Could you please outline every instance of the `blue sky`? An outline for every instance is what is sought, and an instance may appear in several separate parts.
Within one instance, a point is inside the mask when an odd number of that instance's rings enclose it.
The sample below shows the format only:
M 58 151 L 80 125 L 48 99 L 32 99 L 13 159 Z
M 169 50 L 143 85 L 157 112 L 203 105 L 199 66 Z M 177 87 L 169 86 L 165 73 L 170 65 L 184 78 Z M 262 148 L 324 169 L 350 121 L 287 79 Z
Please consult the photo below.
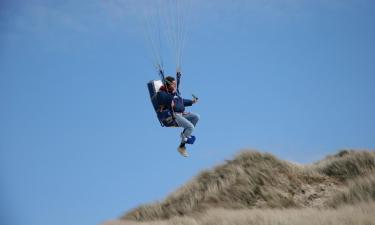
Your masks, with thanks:
M 375 2 L 368 0 L 323 1 L 319 0 L 255 1 L 192 1 L 192 9 L 188 15 L 188 37 L 184 51 L 182 92 L 187 98 L 193 93 L 200 97 L 200 102 L 189 109 L 200 114 L 201 118 L 195 133 L 198 138 L 195 145 L 189 148 L 190 158 L 182 158 L 177 151 L 179 129 L 160 128 L 149 100 L 146 84 L 149 80 L 158 78 L 149 59 L 150 53 L 146 47 L 141 25 L 142 15 L 139 10 L 150 6 L 147 2 L 131 0 L 75 1 L 3 0 L 0 4 L 0 196 L 1 223 L 9 225 L 67 225 L 96 224 L 119 216 L 125 211 L 144 203 L 160 200 L 200 172 L 233 157 L 238 151 L 249 148 L 269 152 L 282 159 L 302 163 L 311 163 L 344 148 L 374 149 L 375 145 L 375 25 Z M 173 60 L 165 58 L 166 73 L 174 73 Z

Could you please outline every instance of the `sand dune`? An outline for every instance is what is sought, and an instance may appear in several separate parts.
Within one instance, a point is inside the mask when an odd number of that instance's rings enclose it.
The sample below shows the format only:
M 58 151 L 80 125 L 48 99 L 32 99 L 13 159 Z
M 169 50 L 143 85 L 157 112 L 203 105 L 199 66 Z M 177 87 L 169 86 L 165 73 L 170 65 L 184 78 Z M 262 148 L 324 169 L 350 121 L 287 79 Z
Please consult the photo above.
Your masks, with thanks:
M 278 159 L 271 154 L 254 151 L 243 151 L 234 158 L 210 170 L 204 171 L 162 201 L 140 206 L 124 214 L 120 219 L 104 223 L 104 225 L 123 225 L 140 224 L 149 225 L 164 224 L 168 225 L 177 224 L 232 224 L 236 225 L 249 224 L 277 224 L 281 225 L 308 224 L 375 224 L 375 158 L 375 151 L 344 150 L 310 165 L 298 165 Z

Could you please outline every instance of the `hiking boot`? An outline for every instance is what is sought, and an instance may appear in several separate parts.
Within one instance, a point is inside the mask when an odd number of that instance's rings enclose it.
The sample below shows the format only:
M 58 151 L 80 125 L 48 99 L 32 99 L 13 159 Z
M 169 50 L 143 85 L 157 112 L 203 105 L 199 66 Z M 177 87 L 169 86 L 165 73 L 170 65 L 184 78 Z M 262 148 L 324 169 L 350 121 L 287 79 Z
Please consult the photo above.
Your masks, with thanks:
M 181 143 L 177 150 L 178 150 L 178 151 L 182 156 L 187 157 L 189 156 L 186 150 L 185 143 Z

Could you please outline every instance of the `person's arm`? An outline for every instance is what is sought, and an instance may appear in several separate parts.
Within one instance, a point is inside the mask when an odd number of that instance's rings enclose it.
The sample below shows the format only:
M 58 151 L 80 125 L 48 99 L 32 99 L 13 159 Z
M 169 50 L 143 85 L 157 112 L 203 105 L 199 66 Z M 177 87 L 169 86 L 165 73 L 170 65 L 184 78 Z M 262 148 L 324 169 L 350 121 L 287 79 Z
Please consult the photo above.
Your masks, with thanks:
M 192 100 L 188 99 L 183 99 L 184 105 L 185 106 L 191 106 L 197 102 L 198 100 L 198 98 L 193 97 L 193 99 Z
M 183 99 L 184 106 L 192 106 L 193 102 L 194 104 L 193 100 L 187 99 Z

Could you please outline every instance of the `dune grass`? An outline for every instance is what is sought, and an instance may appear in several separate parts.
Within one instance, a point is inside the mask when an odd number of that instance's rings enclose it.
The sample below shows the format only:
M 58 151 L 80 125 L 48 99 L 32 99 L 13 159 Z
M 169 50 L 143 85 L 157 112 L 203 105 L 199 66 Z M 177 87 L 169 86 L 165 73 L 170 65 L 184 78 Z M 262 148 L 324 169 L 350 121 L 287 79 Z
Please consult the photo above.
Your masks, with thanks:
M 179 217 L 192 221 L 193 216 L 207 212 L 214 208 L 221 208 L 231 215 L 241 211 L 229 211 L 235 210 L 262 209 L 269 213 L 268 209 L 278 209 L 311 207 L 324 208 L 328 212 L 337 213 L 332 209 L 326 207 L 338 207 L 344 204 L 352 204 L 375 199 L 375 177 L 370 175 L 375 172 L 375 152 L 369 151 L 361 151 L 343 150 L 312 165 L 305 166 L 297 165 L 278 159 L 271 154 L 252 151 L 244 151 L 237 155 L 233 160 L 229 160 L 213 169 L 204 171 L 162 201 L 140 206 L 132 210 L 120 218 L 124 220 L 143 221 L 164 220 Z M 200 220 L 199 224 L 211 224 L 210 222 L 204 223 Z
M 335 155 L 329 156 L 325 159 L 315 164 L 315 170 L 321 173 L 341 180 L 345 180 L 357 177 L 363 175 L 367 174 L 375 170 L 375 152 L 371 151 L 361 151 L 347 150 L 343 150 Z
M 345 204 L 356 204 L 360 202 L 368 202 L 375 201 L 375 173 L 373 173 L 369 175 L 364 177 L 360 177 L 349 182 L 348 186 L 343 190 L 337 193 L 328 201 L 328 205 L 332 207 L 336 207 Z M 375 215 L 375 210 L 374 213 Z
M 189 214 L 195 211 L 201 211 L 213 207 L 238 208 L 250 208 L 256 206 L 258 202 L 270 207 L 291 207 L 296 205 L 290 193 L 297 190 L 302 182 L 298 178 L 293 176 L 298 170 L 291 164 L 277 159 L 270 154 L 251 151 L 241 152 L 234 160 L 228 160 L 225 164 L 218 166 L 212 170 L 205 171 L 200 174 L 190 182 L 166 198 L 163 202 L 140 206 L 125 215 L 123 219 L 143 220 L 162 219 L 166 219 L 175 216 L 180 216 Z
M 336 209 L 331 208 L 329 209 L 305 208 L 299 209 L 243 209 L 239 210 L 223 209 L 210 209 L 205 214 L 192 217 L 176 217 L 166 220 L 162 220 L 142 222 L 128 221 L 124 220 L 108 222 L 102 225 L 305 225 L 375 225 L 375 203 L 370 202 L 368 203 L 362 203 L 355 205 L 348 205 L 342 206 Z

